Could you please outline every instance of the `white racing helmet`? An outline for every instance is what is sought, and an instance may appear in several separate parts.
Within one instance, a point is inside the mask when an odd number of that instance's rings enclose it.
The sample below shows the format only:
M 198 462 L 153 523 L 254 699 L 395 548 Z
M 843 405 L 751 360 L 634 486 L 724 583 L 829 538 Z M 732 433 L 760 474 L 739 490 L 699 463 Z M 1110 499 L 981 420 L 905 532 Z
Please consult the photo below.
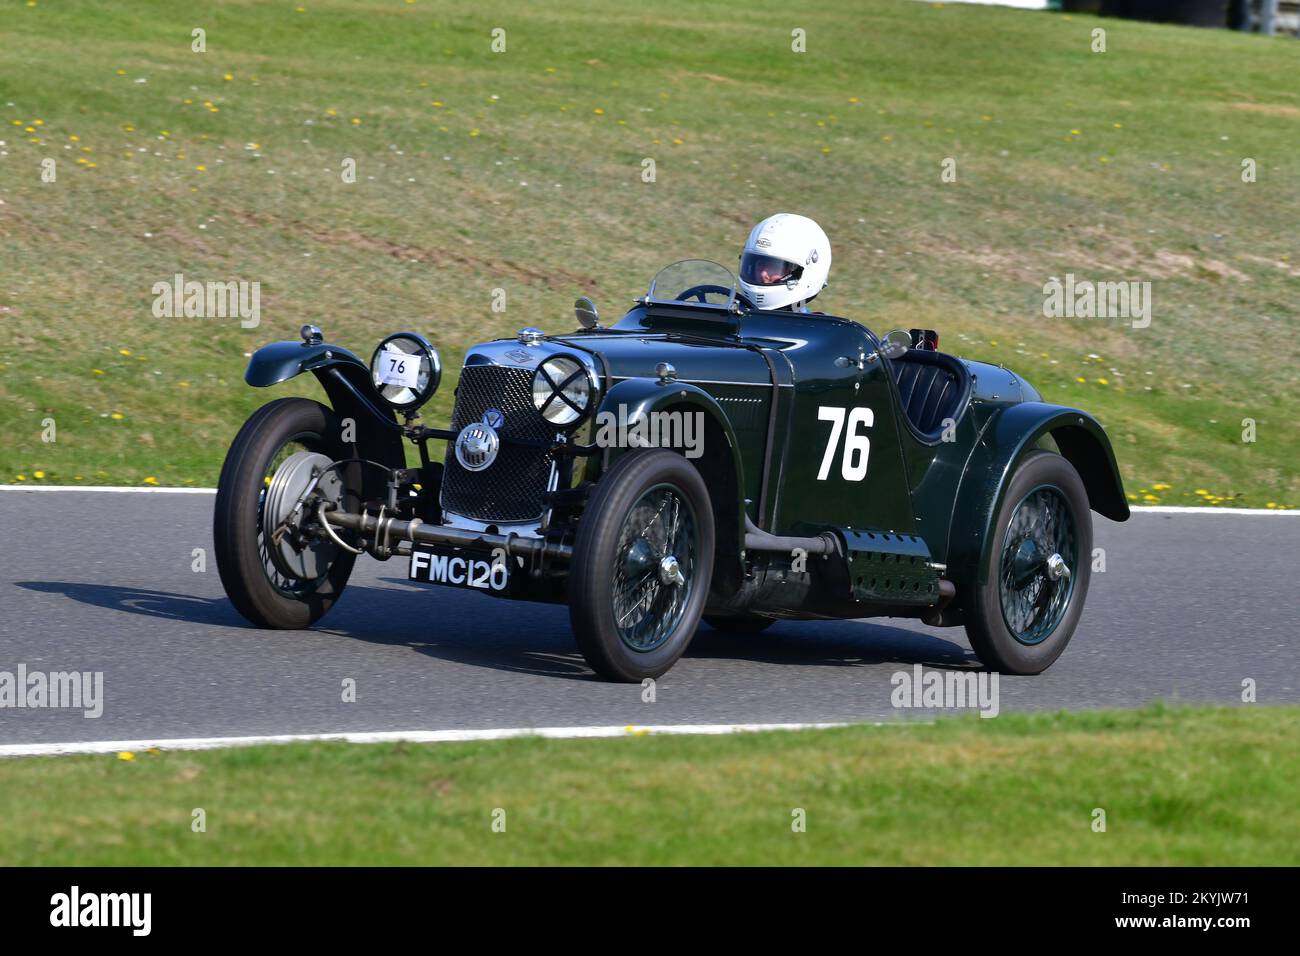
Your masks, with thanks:
M 739 289 L 757 308 L 766 310 L 779 309 L 808 302 L 825 287 L 831 264 L 831 248 L 826 234 L 816 222 L 804 216 L 781 213 L 763 220 L 751 231 L 740 258 Z

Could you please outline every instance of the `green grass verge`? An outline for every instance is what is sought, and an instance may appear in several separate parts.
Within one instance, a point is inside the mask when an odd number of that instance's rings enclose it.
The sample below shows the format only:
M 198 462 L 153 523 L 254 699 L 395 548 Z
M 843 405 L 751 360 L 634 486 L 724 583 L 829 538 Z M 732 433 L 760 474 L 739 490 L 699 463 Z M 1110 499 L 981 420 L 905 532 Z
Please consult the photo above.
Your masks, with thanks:
M 1139 502 L 1286 505 L 1300 502 L 1297 315 L 1300 95 L 1286 80 L 1300 67 L 1300 44 L 1227 32 L 900 0 L 847 0 L 794 11 L 780 4 L 681 0 L 646 7 L 565 0 L 531 5 L 495 0 L 454 8 L 427 0 L 334 0 L 142 4 L 113 0 L 96 4 L 8 3 L 0 13 L 0 374 L 0 482 L 211 484 L 240 420 L 272 395 L 242 385 L 245 353 L 312 320 L 365 356 L 384 333 L 409 327 L 432 335 L 453 374 L 467 344 L 526 325 L 570 329 L 573 296 L 588 291 L 614 316 L 672 258 L 703 255 L 731 263 L 752 223 L 781 208 L 816 216 L 832 237 L 836 265 L 822 305 L 877 328 L 935 326 L 950 350 L 1017 368 L 1050 399 L 1096 411 L 1110 429 L 1128 488 Z M 1152 281 L 1155 306 L 1151 328 L 1041 317 L 1043 282 L 1068 272 L 1094 280 Z M 263 323 L 250 331 L 229 320 L 153 318 L 151 286 L 178 271 L 192 279 L 261 281 Z M 1108 52 L 1090 52 L 1094 27 L 1108 30 Z M 191 52 L 193 28 L 207 30 L 207 53 Z M 806 30 L 807 53 L 790 52 L 794 27 Z M 491 52 L 492 28 L 506 29 L 506 53 Z M 1242 183 L 1242 159 L 1255 159 L 1259 181 Z M 957 160 L 958 181 L 941 183 L 941 163 Z M 41 182 L 42 159 L 56 159 L 57 181 Z M 342 161 L 357 161 L 357 183 L 341 182 Z M 448 415 L 450 380 L 429 417 Z M 42 442 L 43 419 L 56 420 L 57 443 Z M 1242 442 L 1242 419 L 1255 420 L 1258 441 Z M 656 182 L 641 181 L 643 158 L 656 160 Z M 492 312 L 493 289 L 506 290 L 506 313 Z M 315 394 L 310 381 L 277 391 Z
M 1294 797 L 1300 785 L 1300 708 L 1152 708 L 1144 710 L 941 720 L 935 723 L 712 737 L 638 737 L 598 740 L 517 739 L 499 742 L 423 745 L 313 744 L 108 756 L 0 760 L 0 864 L 866 864 L 1295 865 L 1300 862 L 1300 819 Z M 206 811 L 207 832 L 191 832 L 193 808 Z M 806 811 L 806 832 L 792 831 L 795 809 Z M 1092 830 L 1096 808 L 1106 811 L 1106 832 Z M 492 832 L 493 812 L 505 810 L 505 832 Z

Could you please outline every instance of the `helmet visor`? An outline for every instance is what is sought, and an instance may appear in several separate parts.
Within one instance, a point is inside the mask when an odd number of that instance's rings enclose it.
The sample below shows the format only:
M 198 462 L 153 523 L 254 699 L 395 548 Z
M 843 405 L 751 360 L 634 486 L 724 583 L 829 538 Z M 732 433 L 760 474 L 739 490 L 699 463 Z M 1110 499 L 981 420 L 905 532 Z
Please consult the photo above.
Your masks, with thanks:
M 745 252 L 741 258 L 739 274 L 742 281 L 754 286 L 773 286 L 796 280 L 802 275 L 803 267 L 779 258 L 752 252 Z

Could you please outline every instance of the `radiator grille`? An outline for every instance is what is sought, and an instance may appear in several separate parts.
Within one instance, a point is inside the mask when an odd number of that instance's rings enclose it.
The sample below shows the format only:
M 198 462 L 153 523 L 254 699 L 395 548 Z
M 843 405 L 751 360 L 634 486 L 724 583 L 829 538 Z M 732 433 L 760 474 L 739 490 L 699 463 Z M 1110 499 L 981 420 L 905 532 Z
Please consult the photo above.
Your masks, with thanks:
M 448 443 L 441 497 L 444 510 L 485 522 L 525 521 L 539 518 L 544 509 L 543 497 L 550 474 L 553 456 L 547 451 L 513 443 L 506 438 L 551 442 L 556 435 L 533 407 L 531 395 L 532 369 L 489 365 L 464 367 L 457 387 L 452 426 L 458 430 L 481 419 L 488 408 L 502 411 L 505 422 L 499 430 L 502 440 L 497 460 L 484 471 L 470 472 L 461 467 L 455 458 L 454 443 Z

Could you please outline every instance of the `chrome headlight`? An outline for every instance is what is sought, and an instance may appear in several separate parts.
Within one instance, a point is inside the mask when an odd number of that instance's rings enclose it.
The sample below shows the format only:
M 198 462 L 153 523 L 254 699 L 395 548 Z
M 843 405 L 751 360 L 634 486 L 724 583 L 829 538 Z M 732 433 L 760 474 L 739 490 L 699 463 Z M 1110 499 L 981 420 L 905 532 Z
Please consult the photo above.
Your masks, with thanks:
M 587 417 L 593 409 L 597 395 L 597 385 L 593 370 L 576 358 L 568 355 L 552 355 L 538 366 L 532 381 L 532 394 L 534 406 L 549 423 L 560 428 L 568 428 L 577 425 Z
M 425 403 L 437 391 L 441 376 L 441 367 L 438 354 L 431 344 L 420 335 L 409 332 L 400 332 L 386 337 L 376 349 L 370 363 L 373 384 L 376 390 L 387 403 L 401 411 L 413 411 Z

